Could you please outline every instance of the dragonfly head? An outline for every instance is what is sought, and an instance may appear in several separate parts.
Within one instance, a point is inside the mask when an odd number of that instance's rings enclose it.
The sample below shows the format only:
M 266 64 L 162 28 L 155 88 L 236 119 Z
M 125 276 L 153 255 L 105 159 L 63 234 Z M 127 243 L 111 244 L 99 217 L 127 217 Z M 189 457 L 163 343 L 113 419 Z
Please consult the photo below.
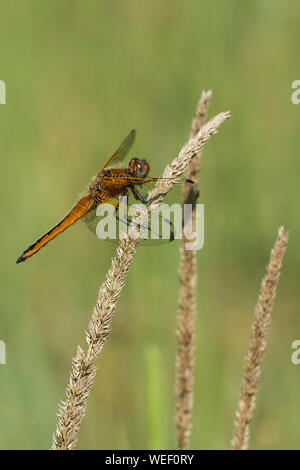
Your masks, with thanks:
M 129 167 L 134 177 L 145 177 L 148 175 L 150 168 L 149 164 L 145 160 L 141 160 L 137 158 L 132 158 L 129 162 Z

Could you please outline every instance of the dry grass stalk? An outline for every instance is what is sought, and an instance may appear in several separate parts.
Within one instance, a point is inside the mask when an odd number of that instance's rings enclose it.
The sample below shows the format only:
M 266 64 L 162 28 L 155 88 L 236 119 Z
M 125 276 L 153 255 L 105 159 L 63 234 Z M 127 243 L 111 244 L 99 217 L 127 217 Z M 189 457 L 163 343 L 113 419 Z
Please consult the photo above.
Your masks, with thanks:
M 66 392 L 66 400 L 59 405 L 59 418 L 56 430 L 53 436 L 52 450 L 70 450 L 75 448 L 82 420 L 86 413 L 87 401 L 96 373 L 96 359 L 103 347 L 110 331 L 112 318 L 115 310 L 117 300 L 125 283 L 127 274 L 133 261 L 139 240 L 129 240 L 128 238 L 120 241 L 116 255 L 112 260 L 111 265 L 104 282 L 100 288 L 96 305 L 89 323 L 86 338 L 88 349 L 86 353 L 78 346 L 77 355 L 73 359 L 69 383 Z M 172 187 L 177 177 L 183 173 L 192 160 L 199 152 L 212 135 L 216 133 L 223 122 L 229 118 L 229 113 L 220 113 L 202 128 L 194 138 L 189 140 L 178 156 L 165 170 L 163 177 L 172 179 L 159 182 L 149 196 L 149 200 L 155 198 L 155 202 L 149 205 L 150 208 L 156 204 L 160 203 L 164 196 Z
M 208 109 L 212 96 L 212 91 L 208 90 L 207 92 L 203 91 L 200 99 L 198 102 L 195 116 L 192 122 L 190 134 L 190 138 L 195 137 L 201 128 L 205 123 L 207 119 L 208 113 Z M 200 166 L 200 154 L 198 157 L 192 160 L 192 161 L 188 167 L 186 174 L 187 178 L 191 179 L 197 183 L 198 181 Z M 184 189 L 185 191 L 190 188 L 185 184 Z
M 197 259 L 195 250 L 186 250 L 185 246 L 188 241 L 184 233 L 183 235 L 180 251 L 180 256 L 179 275 L 180 279 L 179 300 L 179 306 L 177 320 L 177 330 L 178 350 L 176 360 L 176 410 L 175 419 L 177 430 L 177 437 L 178 447 L 182 450 L 188 449 L 190 445 L 190 438 L 192 423 L 193 396 L 194 382 L 195 344 L 196 289 L 197 281 Z M 190 138 L 195 137 L 207 119 L 208 109 L 212 94 L 211 90 L 203 93 L 198 103 L 195 117 L 192 122 Z M 186 177 L 198 183 L 201 153 L 197 153 L 199 154 L 192 160 L 187 169 Z M 183 187 L 183 204 L 191 202 L 191 186 L 186 183 Z M 193 210 L 190 222 L 192 227 L 195 226 L 195 218 L 196 214 Z
M 271 252 L 269 263 L 266 270 L 266 274 L 262 282 L 260 293 L 255 310 L 249 349 L 245 361 L 244 371 L 238 407 L 236 415 L 234 435 L 231 444 L 232 450 L 247 450 L 249 443 L 249 427 L 256 405 L 256 399 L 261 371 L 261 364 L 266 346 L 266 338 L 270 327 L 271 317 L 271 313 L 276 294 L 277 287 L 279 280 L 283 257 L 288 243 L 288 232 L 284 231 L 284 227 L 280 227 L 274 247 Z

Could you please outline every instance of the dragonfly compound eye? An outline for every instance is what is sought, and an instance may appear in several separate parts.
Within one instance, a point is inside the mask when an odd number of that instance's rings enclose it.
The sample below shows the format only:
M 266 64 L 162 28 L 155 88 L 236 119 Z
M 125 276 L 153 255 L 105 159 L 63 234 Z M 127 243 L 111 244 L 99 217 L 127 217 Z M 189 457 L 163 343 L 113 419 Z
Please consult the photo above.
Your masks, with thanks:
M 135 177 L 146 177 L 150 169 L 149 164 L 145 161 L 147 160 L 141 160 L 137 158 L 134 158 L 130 160 L 129 165 Z

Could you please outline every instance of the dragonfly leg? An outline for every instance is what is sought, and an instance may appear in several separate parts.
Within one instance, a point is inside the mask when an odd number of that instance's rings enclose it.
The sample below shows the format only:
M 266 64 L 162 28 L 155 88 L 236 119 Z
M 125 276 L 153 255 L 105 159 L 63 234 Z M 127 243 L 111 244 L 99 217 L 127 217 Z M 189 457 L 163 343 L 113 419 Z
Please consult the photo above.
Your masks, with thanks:
M 151 198 L 147 201 L 147 204 L 149 204 L 153 202 L 157 199 L 162 196 L 162 197 L 165 196 L 165 193 L 158 193 L 158 194 Z
M 138 200 L 145 204 L 147 204 L 148 201 L 143 197 L 137 189 L 136 187 L 132 186 L 131 189 L 134 196 L 136 200 Z

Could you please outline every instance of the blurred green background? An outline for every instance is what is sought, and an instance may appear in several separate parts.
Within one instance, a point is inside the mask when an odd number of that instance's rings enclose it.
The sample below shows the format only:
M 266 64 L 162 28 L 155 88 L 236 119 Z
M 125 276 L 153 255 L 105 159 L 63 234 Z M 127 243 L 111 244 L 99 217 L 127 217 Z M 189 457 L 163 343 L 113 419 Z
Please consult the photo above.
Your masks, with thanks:
M 186 141 L 198 99 L 203 89 L 214 90 L 209 116 L 231 109 L 232 117 L 206 146 L 200 181 L 201 202 L 205 204 L 205 245 L 198 255 L 199 266 L 195 405 L 192 449 L 229 448 L 253 312 L 268 257 L 280 225 L 284 224 L 291 232 L 268 341 L 255 416 L 251 428 L 251 448 L 299 448 L 299 368 L 291 363 L 292 341 L 300 338 L 299 259 L 299 123 L 300 107 L 291 103 L 291 83 L 299 77 L 299 2 L 268 0 L 239 1 L 121 0 L 104 1 L 88 0 L 1 0 L 0 5 L 0 79 L 7 83 L 7 105 L 0 105 L 1 193 L 1 297 L 0 337 L 7 345 L 7 365 L 0 365 L 0 448 L 49 448 L 57 420 L 58 400 L 64 398 L 72 357 L 78 344 L 85 345 L 85 333 L 100 283 L 104 278 L 116 246 L 99 241 L 79 222 L 25 264 L 14 264 L 21 252 L 64 216 L 90 179 L 133 127 L 139 131 L 132 155 L 150 159 L 152 175 L 158 176 Z M 117 306 L 111 334 L 98 362 L 99 369 L 80 434 L 78 448 L 135 449 L 176 447 L 174 420 L 174 373 L 179 247 L 178 242 L 166 246 L 140 248 Z

